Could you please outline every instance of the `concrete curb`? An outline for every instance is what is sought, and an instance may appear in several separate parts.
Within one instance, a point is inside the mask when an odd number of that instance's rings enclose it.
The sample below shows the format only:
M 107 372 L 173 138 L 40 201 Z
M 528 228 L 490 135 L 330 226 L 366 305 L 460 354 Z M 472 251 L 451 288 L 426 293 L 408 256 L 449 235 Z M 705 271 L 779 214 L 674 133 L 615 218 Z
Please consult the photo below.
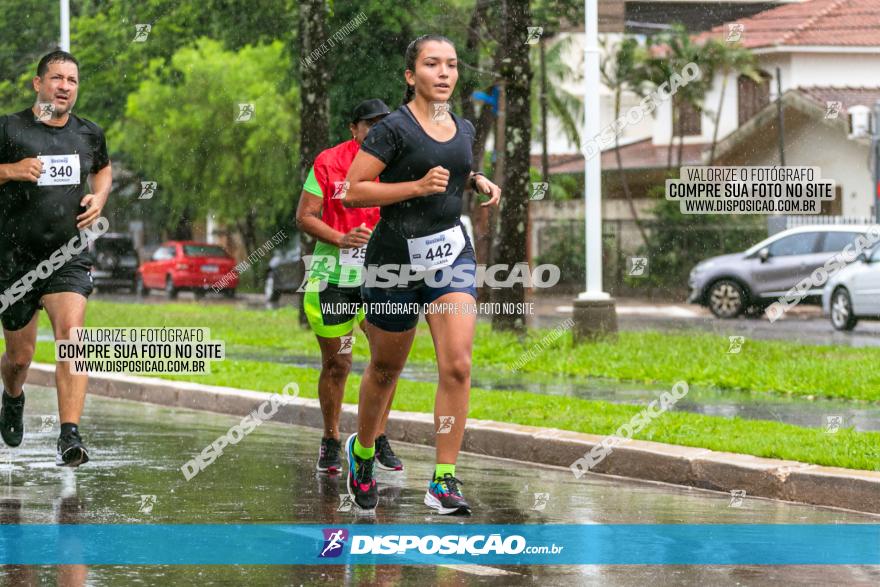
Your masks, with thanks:
M 880 514 L 880 472 L 843 469 L 645 441 L 633 440 L 618 446 L 594 469 L 595 473 L 649 480 L 720 491 L 743 490 L 748 495 Z M 601 442 L 602 436 L 491 421 L 469 419 L 462 449 L 471 453 L 568 468 L 575 461 Z M 97 374 L 89 377 L 89 393 L 114 398 L 243 416 L 249 413 L 267 399 L 268 393 L 240 389 L 116 374 Z M 434 424 L 432 414 L 392 411 L 385 431 L 390 438 L 410 443 L 433 446 Z M 273 421 L 319 428 L 323 426 L 319 402 L 315 399 L 298 398 L 281 406 Z M 32 385 L 54 387 L 54 365 L 31 364 L 27 380 Z M 344 430 L 356 430 L 357 406 L 343 403 L 340 426 Z

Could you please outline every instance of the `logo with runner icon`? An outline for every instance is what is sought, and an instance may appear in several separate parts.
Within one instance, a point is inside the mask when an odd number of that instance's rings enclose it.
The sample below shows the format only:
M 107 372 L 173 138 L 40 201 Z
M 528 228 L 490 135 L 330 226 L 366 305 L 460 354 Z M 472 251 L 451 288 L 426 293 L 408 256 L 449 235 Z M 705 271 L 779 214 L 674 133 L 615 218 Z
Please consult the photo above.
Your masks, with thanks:
M 647 275 L 648 267 L 648 257 L 627 257 L 628 275 L 634 277 L 643 277 Z
M 157 188 L 157 182 L 153 181 L 141 181 L 141 192 L 138 198 L 139 200 L 147 199 L 151 199 L 154 195 Z
M 543 200 L 549 188 L 549 182 L 532 182 L 532 191 L 529 198 L 531 201 Z
M 455 422 L 455 416 L 440 416 L 440 424 L 436 432 L 437 434 L 441 434 L 450 433 Z
M 728 23 L 728 32 L 726 40 L 731 43 L 737 42 L 741 40 L 743 34 L 745 29 L 745 25 L 741 23 Z
M 843 425 L 843 415 L 827 415 L 826 418 L 826 423 L 825 432 L 831 434 L 837 433 Z
M 534 45 L 538 43 L 543 33 L 543 27 L 537 26 L 539 27 L 527 27 L 527 38 L 524 44 Z
M 140 501 L 139 512 L 147 514 L 150 514 L 152 511 L 157 499 L 157 495 L 140 495 Z
M 739 508 L 743 505 L 743 501 L 746 495 L 746 491 L 741 489 L 730 490 L 731 498 L 728 508 L 729 507 Z
M 340 339 L 340 346 L 338 354 L 352 354 L 352 350 L 354 342 L 354 336 L 341 336 Z
M 43 433 L 51 432 L 53 430 L 54 426 L 57 421 L 57 417 L 54 415 L 41 415 L 41 425 L 40 432 Z
M 324 535 L 324 544 L 322 550 L 318 556 L 320 558 L 334 558 L 340 556 L 343 550 L 344 545 L 347 540 L 349 535 L 348 530 L 342 529 L 326 528 L 322 530 Z
M 441 122 L 447 119 L 449 111 L 449 102 L 443 102 L 435 101 L 430 103 L 431 107 L 431 120 L 434 122 Z
M 343 494 L 340 494 L 340 504 L 337 509 L 338 512 L 347 512 L 351 511 L 354 502 L 353 501 L 352 496 L 347 493 Z
M 252 120 L 255 116 L 255 105 L 252 103 L 238 103 L 238 112 L 235 119 L 235 122 L 247 122 Z
M 136 33 L 132 42 L 144 42 L 147 40 L 152 28 L 151 24 L 135 24 Z
M 733 335 L 728 337 L 729 339 L 729 347 L 727 353 L 730 354 L 738 354 L 741 352 L 743 345 L 745 341 L 745 336 L 739 336 Z
M 55 108 L 54 104 L 50 102 L 39 102 L 37 106 L 38 110 L 38 113 L 36 117 L 36 121 L 45 122 L 51 119 L 54 112 Z
M 824 117 L 826 119 L 837 119 L 841 110 L 843 106 L 842 101 L 826 101 L 826 109 Z
M 334 181 L 334 190 L 333 194 L 332 199 L 345 199 L 348 190 L 350 186 L 350 182 L 346 181 Z
M 541 511 L 545 510 L 550 498 L 550 494 L 546 492 L 534 492 L 534 503 L 531 509 L 534 511 Z

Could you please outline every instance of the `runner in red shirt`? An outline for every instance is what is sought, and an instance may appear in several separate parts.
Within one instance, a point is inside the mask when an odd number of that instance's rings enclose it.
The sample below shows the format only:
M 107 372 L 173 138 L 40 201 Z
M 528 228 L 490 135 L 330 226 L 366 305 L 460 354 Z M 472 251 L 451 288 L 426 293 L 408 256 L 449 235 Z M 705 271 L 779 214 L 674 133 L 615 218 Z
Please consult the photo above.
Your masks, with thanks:
M 345 208 L 342 204 L 346 189 L 345 179 L 351 164 L 371 126 L 391 112 L 382 100 L 373 99 L 362 102 L 353 110 L 350 128 L 352 139 L 319 153 L 303 187 L 296 215 L 297 227 L 318 240 L 309 267 L 309 274 L 304 301 L 304 308 L 309 322 L 316 335 L 322 354 L 322 368 L 319 380 L 319 396 L 324 422 L 324 430 L 317 466 L 320 472 L 338 473 L 341 469 L 339 430 L 339 420 L 345 385 L 352 363 L 353 326 L 357 319 L 366 334 L 360 287 L 364 254 L 373 228 L 379 219 L 379 208 Z M 380 468 L 391 470 L 403 470 L 402 463 L 392 450 L 383 432 L 376 440 L 377 463 Z M 394 395 L 385 407 L 381 427 L 383 431 Z

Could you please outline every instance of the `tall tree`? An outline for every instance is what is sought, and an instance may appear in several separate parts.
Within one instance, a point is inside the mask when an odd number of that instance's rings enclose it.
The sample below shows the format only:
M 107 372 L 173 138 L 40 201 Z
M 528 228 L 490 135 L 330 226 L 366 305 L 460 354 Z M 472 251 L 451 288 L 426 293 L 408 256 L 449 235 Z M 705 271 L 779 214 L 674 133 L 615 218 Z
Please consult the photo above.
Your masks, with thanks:
M 329 68 L 312 60 L 312 55 L 326 43 L 328 35 L 329 8 L 326 0 L 302 0 L 300 4 L 299 33 L 299 47 L 301 59 L 295 61 L 299 63 L 301 96 L 300 113 L 301 113 L 299 163 L 299 175 L 294 197 L 298 201 L 309 170 L 318 154 L 328 147 L 330 115 L 330 105 L 328 89 L 329 81 Z M 315 240 L 303 232 L 301 239 L 303 252 L 309 254 L 314 250 Z M 299 322 L 303 327 L 308 324 L 303 306 L 304 296 L 299 297 Z
M 245 47 L 237 52 L 225 51 L 217 41 L 203 39 L 194 46 L 181 49 L 175 53 L 168 68 L 152 72 L 128 98 L 123 121 L 112 129 L 107 141 L 126 153 L 137 154 L 138 171 L 158 184 L 158 194 L 152 199 L 133 202 L 141 208 L 164 208 L 173 227 L 180 216 L 201 217 L 212 212 L 219 223 L 238 227 L 246 249 L 251 251 L 257 248 L 259 234 L 272 233 L 278 228 L 273 224 L 281 211 L 291 209 L 290 186 L 295 183 L 294 158 L 298 133 L 298 121 L 295 110 L 298 99 L 295 89 L 283 91 L 274 82 L 273 73 L 290 66 L 281 41 L 258 47 Z M 240 102 L 244 98 L 254 105 L 252 118 L 242 122 Z
M 672 100 L 673 110 L 673 130 L 678 136 L 677 161 L 676 167 L 680 167 L 683 155 L 684 136 L 683 111 L 686 106 L 699 116 L 702 115 L 705 96 L 712 82 L 711 72 L 713 67 L 712 54 L 693 42 L 691 35 L 682 25 L 675 25 L 671 30 L 656 37 L 662 56 L 651 59 L 651 66 L 655 83 L 659 84 L 670 79 L 674 75 L 681 75 L 682 70 L 690 63 L 694 63 L 701 69 L 701 77 L 680 86 Z M 671 143 L 668 165 L 671 169 Z
M 329 68 L 318 62 L 320 58 L 311 61 L 311 54 L 327 42 L 328 34 L 329 7 L 326 0 L 304 0 L 300 3 L 299 34 L 299 56 L 295 55 L 300 71 L 301 122 L 300 127 L 299 174 L 298 187 L 302 187 L 312 164 L 319 153 L 328 147 L 330 106 L 328 90 L 329 82 Z
M 532 25 L 529 0 L 501 0 L 506 6 L 507 17 L 504 23 L 503 47 L 500 71 L 506 91 L 505 102 L 506 111 L 505 156 L 503 187 L 504 192 L 499 215 L 498 247 L 493 262 L 507 264 L 511 268 L 526 258 L 526 243 L 530 187 L 531 107 L 531 67 L 529 59 L 529 46 L 526 42 L 528 27 Z M 492 323 L 494 329 L 525 330 L 525 312 L 501 312 L 493 315 Z M 524 289 L 521 283 L 514 286 L 493 290 L 493 297 L 500 302 L 524 302 Z
M 729 78 L 731 74 L 738 75 L 744 75 L 757 83 L 761 83 L 761 77 L 756 64 L 756 58 L 754 54 L 739 45 L 732 45 L 720 39 L 710 39 L 704 47 L 704 51 L 709 53 L 713 71 L 720 73 L 721 83 L 718 105 L 713 114 L 713 134 L 709 158 L 709 166 L 713 165 L 719 136 L 719 126 Z
M 614 97 L 614 109 L 613 120 L 617 120 L 620 115 L 623 95 L 625 91 L 634 92 L 637 96 L 641 96 L 648 82 L 648 73 L 644 65 L 647 61 L 647 53 L 635 38 L 626 38 L 615 46 L 606 46 L 605 57 L 601 65 L 600 72 L 605 84 L 612 89 Z M 648 240 L 644 227 L 639 219 L 623 164 L 620 149 L 620 140 L 619 133 L 615 132 L 615 156 L 622 188 L 633 220 L 644 243 L 647 244 Z
M 575 63 L 571 61 L 570 51 L 573 45 L 574 36 L 569 35 L 561 36 L 545 28 L 540 44 L 545 46 L 544 65 L 538 69 L 533 80 L 533 91 L 532 95 L 533 105 L 532 119 L 534 127 L 543 129 L 542 118 L 544 108 L 559 122 L 563 135 L 573 145 L 580 145 L 580 129 L 583 117 L 582 97 L 568 91 L 566 87 L 582 80 L 582 73 Z M 540 45 L 534 45 L 532 49 L 532 61 L 540 63 Z M 543 92 L 544 100 L 540 99 Z

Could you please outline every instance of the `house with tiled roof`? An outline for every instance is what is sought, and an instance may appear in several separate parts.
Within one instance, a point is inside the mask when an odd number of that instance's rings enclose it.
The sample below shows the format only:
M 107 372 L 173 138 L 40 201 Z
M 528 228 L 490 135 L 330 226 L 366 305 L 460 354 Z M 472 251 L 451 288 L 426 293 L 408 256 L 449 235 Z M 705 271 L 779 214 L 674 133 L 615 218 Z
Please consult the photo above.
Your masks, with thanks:
M 880 0 L 808 0 L 789 2 L 749 16 L 718 24 L 707 31 L 694 33 L 694 42 L 701 43 L 712 37 L 741 44 L 756 56 L 761 82 L 731 73 L 721 102 L 722 77 L 718 72 L 704 102 L 704 111 L 685 111 L 681 121 L 684 132 L 681 165 L 708 164 L 715 128 L 715 114 L 721 104 L 714 165 L 761 165 L 780 164 L 780 142 L 784 149 L 786 165 L 820 166 L 824 176 L 837 181 L 839 198 L 823 207 L 823 214 L 863 217 L 873 217 L 874 191 L 869 153 L 869 113 L 880 96 Z M 621 138 L 620 157 L 641 216 L 649 215 L 655 201 L 645 197 L 648 188 L 663 182 L 669 161 L 678 162 L 678 139 L 673 132 L 672 100 L 666 102 L 634 128 L 626 128 Z M 626 207 L 620 200 L 616 150 L 612 147 L 602 151 L 604 210 L 605 218 L 627 217 Z M 583 173 L 583 156 L 559 154 L 551 158 L 550 173 Z M 776 99 L 781 89 L 782 129 L 780 133 Z M 638 97 L 626 97 L 623 111 L 638 103 Z M 601 127 L 612 122 L 605 107 Z
M 762 77 L 761 83 L 731 75 L 722 107 L 718 133 L 722 139 L 716 148 L 715 164 L 734 165 L 781 164 L 780 145 L 786 165 L 821 166 L 823 177 L 836 180 L 838 198 L 824 209 L 822 213 L 852 217 L 873 217 L 875 200 L 870 154 L 870 112 L 880 97 L 880 0 L 811 0 L 798 4 L 790 4 L 766 11 L 735 23 L 725 23 L 695 37 L 697 43 L 712 37 L 727 39 L 732 31 L 738 31 L 739 42 L 755 54 Z M 704 145 L 709 144 L 714 130 L 712 117 L 720 99 L 721 77 L 719 73 L 705 101 L 706 109 L 685 142 Z M 671 108 L 664 108 L 658 115 L 653 142 L 661 144 L 671 139 Z M 775 103 L 781 89 L 781 133 L 779 105 Z M 708 162 L 708 154 L 704 150 L 703 162 Z

